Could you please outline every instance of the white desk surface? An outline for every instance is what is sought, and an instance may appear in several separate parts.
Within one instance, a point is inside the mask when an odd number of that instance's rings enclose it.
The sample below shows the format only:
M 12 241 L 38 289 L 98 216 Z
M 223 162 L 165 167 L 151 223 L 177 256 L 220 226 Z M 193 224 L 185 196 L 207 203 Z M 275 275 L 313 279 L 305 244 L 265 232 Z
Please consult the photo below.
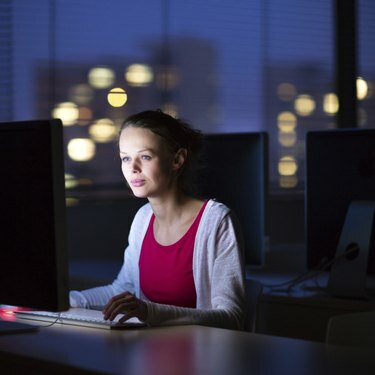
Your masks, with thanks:
M 145 375 L 149 374 L 166 375 L 184 374 L 182 375 L 216 375 L 299 374 L 305 375 L 340 374 L 375 374 L 375 356 L 365 350 L 353 349 L 326 345 L 321 343 L 199 326 L 186 326 L 134 329 L 123 331 L 110 331 L 101 329 L 85 328 L 57 324 L 52 327 L 40 329 L 36 332 L 7 335 L 0 335 L 0 364 L 1 374 L 84 374 L 98 373 L 103 374 L 114 374 Z

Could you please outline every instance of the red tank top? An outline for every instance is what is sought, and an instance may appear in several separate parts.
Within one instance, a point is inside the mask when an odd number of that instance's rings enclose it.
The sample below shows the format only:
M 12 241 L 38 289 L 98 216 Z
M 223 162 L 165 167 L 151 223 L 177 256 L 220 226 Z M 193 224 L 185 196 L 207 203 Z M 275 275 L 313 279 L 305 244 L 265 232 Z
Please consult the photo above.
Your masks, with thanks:
M 196 308 L 196 293 L 193 276 L 192 264 L 195 239 L 200 220 L 207 202 L 206 200 L 203 205 L 194 221 L 184 236 L 175 243 L 171 245 L 164 246 L 159 244 L 154 237 L 153 228 L 155 217 L 156 216 L 152 215 L 142 246 L 139 262 L 140 278 L 140 286 L 143 293 L 150 301 L 184 307 Z

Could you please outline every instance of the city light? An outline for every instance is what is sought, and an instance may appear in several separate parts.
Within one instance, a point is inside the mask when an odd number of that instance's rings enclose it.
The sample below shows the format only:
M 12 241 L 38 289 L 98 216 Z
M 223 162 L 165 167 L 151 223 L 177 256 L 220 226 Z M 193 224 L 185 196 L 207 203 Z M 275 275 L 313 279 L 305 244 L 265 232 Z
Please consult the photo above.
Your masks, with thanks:
M 333 93 L 327 93 L 329 94 L 325 94 L 323 100 L 323 110 L 329 115 L 333 115 L 337 113 L 339 108 L 339 103 L 337 95 Z
M 120 88 L 117 87 L 110 90 L 107 96 L 108 103 L 112 106 L 115 107 L 122 107 L 127 101 L 127 95 L 124 89 Z
M 91 121 L 93 116 L 91 108 L 87 107 L 79 107 L 78 112 L 79 110 L 79 115 L 77 123 L 79 124 L 77 125 L 86 125 Z
M 295 115 L 291 112 L 287 111 L 284 111 L 279 114 L 277 118 L 277 125 L 280 131 L 284 133 L 289 133 L 294 132 L 295 129 L 297 124 L 297 119 Z
M 92 101 L 93 97 L 93 89 L 87 84 L 77 84 L 72 87 L 69 91 L 69 96 L 70 100 L 80 105 L 84 105 L 89 103 Z
M 366 98 L 368 93 L 368 85 L 366 81 L 363 78 L 359 77 L 358 77 L 356 81 L 357 97 L 358 100 L 362 100 Z
M 298 166 L 297 161 L 295 157 L 291 155 L 288 155 L 281 157 L 278 164 L 278 171 L 281 176 L 291 176 L 295 175 L 298 169 Z
M 295 97 L 297 93 L 296 87 L 293 84 L 289 83 L 282 83 L 278 85 L 277 90 L 277 94 L 280 99 L 280 100 L 287 101 L 292 101 Z
M 278 136 L 278 140 L 280 144 L 284 147 L 291 147 L 295 145 L 297 140 L 297 136 L 296 132 L 292 131 L 294 132 L 279 132 Z
M 299 95 L 296 99 L 294 103 L 294 107 L 297 113 L 301 116 L 308 116 L 312 114 L 315 109 L 316 105 L 314 99 L 309 95 L 304 94 L 306 95 Z
M 286 189 L 290 189 L 295 188 L 298 184 L 298 177 L 296 176 L 281 176 L 279 179 L 279 184 L 281 188 Z
M 104 89 L 109 87 L 112 86 L 115 80 L 115 74 L 112 69 L 104 67 L 95 67 L 90 70 L 88 74 L 88 81 L 91 86 L 98 89 Z
M 52 111 L 52 116 L 53 118 L 57 118 L 62 120 L 64 126 L 68 126 L 73 125 L 77 122 L 79 115 L 79 111 L 77 105 L 71 102 L 64 102 L 56 105 L 54 109 Z
M 89 129 L 89 134 L 92 139 L 93 140 L 98 143 L 104 143 L 112 141 L 117 138 L 118 134 L 118 129 L 115 125 L 112 120 L 107 118 L 97 120 L 94 124 L 92 124 Z
M 74 188 L 78 186 L 78 182 L 76 178 L 73 175 L 69 174 L 65 174 L 65 187 L 66 189 L 70 189 Z
M 125 73 L 125 78 L 129 85 L 131 86 L 140 87 L 149 85 L 153 80 L 154 76 L 152 70 L 148 65 L 140 64 L 133 64 L 129 66 L 128 67 Z
M 67 146 L 68 155 L 72 160 L 82 162 L 91 160 L 95 156 L 96 148 L 95 143 L 91 139 L 83 138 L 75 138 L 70 140 Z

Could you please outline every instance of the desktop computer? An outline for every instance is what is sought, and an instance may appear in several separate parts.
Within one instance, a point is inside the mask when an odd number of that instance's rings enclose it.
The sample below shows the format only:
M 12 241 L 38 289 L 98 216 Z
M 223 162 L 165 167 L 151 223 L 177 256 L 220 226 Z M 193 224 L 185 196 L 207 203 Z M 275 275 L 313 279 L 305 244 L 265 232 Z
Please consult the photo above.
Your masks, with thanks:
M 0 254 L 0 304 L 53 311 L 63 311 L 69 308 L 68 289 L 68 260 L 66 244 L 65 199 L 63 131 L 61 120 L 53 119 L 0 123 L 0 173 L 1 177 L 0 198 L 1 209 L 0 220 L 1 241 Z
M 308 269 L 311 269 L 320 265 L 329 264 L 330 273 L 327 292 L 335 296 L 353 298 L 367 298 L 369 294 L 369 282 L 373 277 L 375 270 L 374 224 L 375 190 L 375 129 L 334 129 L 332 130 L 312 131 L 307 134 L 306 144 L 306 240 Z

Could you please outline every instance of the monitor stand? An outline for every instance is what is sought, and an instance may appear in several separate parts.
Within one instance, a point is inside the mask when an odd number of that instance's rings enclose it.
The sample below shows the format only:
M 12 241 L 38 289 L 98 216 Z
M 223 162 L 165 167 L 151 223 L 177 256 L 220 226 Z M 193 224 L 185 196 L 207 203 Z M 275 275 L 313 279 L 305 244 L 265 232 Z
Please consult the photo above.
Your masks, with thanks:
M 348 298 L 367 299 L 369 297 L 366 291 L 366 281 L 368 264 L 368 260 L 372 239 L 372 232 L 375 208 L 375 202 L 371 201 L 353 201 L 349 207 L 336 252 L 335 256 L 337 260 L 332 266 L 330 271 L 328 283 L 328 291 L 332 296 Z

